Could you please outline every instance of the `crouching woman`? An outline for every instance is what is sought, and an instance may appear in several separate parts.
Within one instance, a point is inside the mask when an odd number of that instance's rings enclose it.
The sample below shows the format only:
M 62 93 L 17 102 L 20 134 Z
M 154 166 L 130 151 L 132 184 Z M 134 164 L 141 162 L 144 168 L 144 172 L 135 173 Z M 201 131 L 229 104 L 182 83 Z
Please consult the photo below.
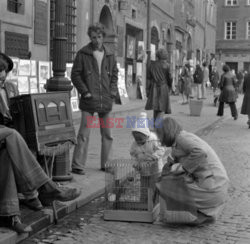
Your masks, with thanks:
M 156 184 L 161 196 L 165 200 L 166 206 L 166 211 L 164 211 L 164 222 L 169 223 L 191 224 L 195 225 L 216 220 L 226 200 L 229 180 L 225 168 L 214 150 L 203 140 L 194 134 L 183 130 L 179 124 L 172 118 L 164 118 L 161 128 L 157 128 L 157 133 L 162 145 L 172 148 L 172 152 L 163 168 L 162 175 Z

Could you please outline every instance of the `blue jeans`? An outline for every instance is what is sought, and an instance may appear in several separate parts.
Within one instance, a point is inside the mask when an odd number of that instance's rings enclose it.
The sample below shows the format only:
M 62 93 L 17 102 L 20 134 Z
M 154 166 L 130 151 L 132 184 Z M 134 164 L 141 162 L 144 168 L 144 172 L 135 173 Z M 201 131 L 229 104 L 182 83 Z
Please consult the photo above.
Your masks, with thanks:
M 0 216 L 10 216 L 19 214 L 19 208 L 18 193 L 22 193 L 26 196 L 27 194 L 30 195 L 37 189 L 46 183 L 50 180 L 41 167 L 29 149 L 26 143 L 20 134 L 16 130 L 2 126 L 0 124 L 0 141 L 4 141 L 5 145 L 0 149 L 0 210 Z
M 89 139 L 91 128 L 89 127 L 91 127 L 89 123 L 89 117 L 93 116 L 95 114 L 84 111 L 82 111 L 81 121 L 79 130 L 77 138 L 77 144 L 75 147 L 73 155 L 72 164 L 72 169 L 75 169 L 84 170 L 86 164 L 88 151 Z M 112 146 L 113 139 L 111 133 L 111 128 L 108 128 L 106 123 L 106 119 L 109 117 L 110 113 L 98 113 L 99 118 L 104 120 L 104 126 L 100 126 L 101 140 L 101 168 L 105 168 L 105 165 L 110 156 L 110 154 Z M 93 123 L 94 125 L 98 122 L 94 121 Z

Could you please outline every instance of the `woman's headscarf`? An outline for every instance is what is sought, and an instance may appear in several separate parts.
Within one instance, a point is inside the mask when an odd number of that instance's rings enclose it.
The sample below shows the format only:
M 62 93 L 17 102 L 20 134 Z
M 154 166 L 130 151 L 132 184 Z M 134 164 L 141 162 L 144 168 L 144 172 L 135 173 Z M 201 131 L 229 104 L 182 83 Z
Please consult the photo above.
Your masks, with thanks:
M 162 126 L 161 126 L 158 128 L 156 128 L 156 132 L 162 144 L 168 147 L 171 147 L 174 143 L 182 128 L 177 122 L 177 121 L 172 118 L 168 117 L 165 117 L 162 122 Z

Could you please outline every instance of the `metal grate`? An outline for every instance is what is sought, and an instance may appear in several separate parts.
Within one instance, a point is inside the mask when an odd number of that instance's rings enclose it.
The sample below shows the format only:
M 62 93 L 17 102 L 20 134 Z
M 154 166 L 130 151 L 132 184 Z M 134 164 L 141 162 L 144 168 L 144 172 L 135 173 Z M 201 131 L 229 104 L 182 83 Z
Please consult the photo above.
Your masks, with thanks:
M 24 0 L 8 0 L 7 3 L 7 7 L 8 11 L 13 12 L 13 13 L 24 14 Z
M 155 181 L 159 175 L 158 170 L 158 163 L 148 162 L 139 163 L 129 159 L 117 159 L 107 163 L 105 173 L 105 191 L 106 209 L 113 210 L 130 210 L 147 211 L 151 211 L 158 202 L 158 200 L 154 199 Z
M 66 5 L 66 35 L 67 39 L 66 46 L 66 61 L 69 62 L 73 62 L 76 52 L 76 21 L 77 15 L 76 0 L 67 0 Z M 53 40 L 55 32 L 55 0 L 51 0 L 50 5 L 50 57 L 52 61 L 53 53 Z
M 10 32 L 5 32 L 5 52 L 7 55 L 25 59 L 28 59 L 29 57 L 29 44 L 28 39 L 29 39 L 28 35 L 18 33 Z

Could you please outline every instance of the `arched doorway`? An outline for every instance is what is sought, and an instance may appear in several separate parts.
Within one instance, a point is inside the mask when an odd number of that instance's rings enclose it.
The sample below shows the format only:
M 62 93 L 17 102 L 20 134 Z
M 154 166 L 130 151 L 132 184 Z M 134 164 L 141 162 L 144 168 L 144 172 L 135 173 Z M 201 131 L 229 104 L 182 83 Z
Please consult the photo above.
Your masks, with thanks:
M 100 15 L 99 22 L 105 26 L 106 32 L 106 36 L 104 41 L 105 45 L 109 47 L 112 50 L 117 50 L 116 46 L 116 35 L 114 29 L 112 15 L 108 6 L 104 6 L 101 11 Z

